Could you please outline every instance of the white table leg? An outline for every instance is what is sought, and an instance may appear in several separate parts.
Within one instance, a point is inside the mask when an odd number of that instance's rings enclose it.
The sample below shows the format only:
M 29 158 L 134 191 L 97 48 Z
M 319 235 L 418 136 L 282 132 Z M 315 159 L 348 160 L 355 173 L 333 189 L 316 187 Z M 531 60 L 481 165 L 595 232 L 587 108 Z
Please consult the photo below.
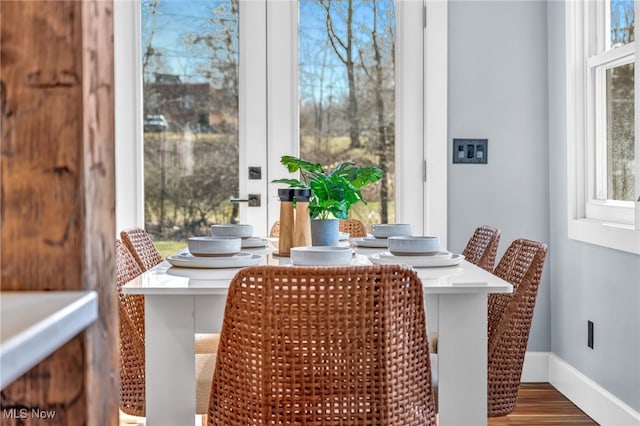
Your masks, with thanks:
M 226 301 L 226 295 L 199 295 L 194 296 L 195 302 L 195 333 L 218 333 L 221 331 Z
M 194 296 L 145 295 L 145 309 L 146 401 L 146 426 L 164 425 L 168 426 L 193 425 L 195 417 L 195 386 Z
M 487 294 L 439 294 L 438 370 L 439 374 L 439 426 L 478 426 L 487 424 Z

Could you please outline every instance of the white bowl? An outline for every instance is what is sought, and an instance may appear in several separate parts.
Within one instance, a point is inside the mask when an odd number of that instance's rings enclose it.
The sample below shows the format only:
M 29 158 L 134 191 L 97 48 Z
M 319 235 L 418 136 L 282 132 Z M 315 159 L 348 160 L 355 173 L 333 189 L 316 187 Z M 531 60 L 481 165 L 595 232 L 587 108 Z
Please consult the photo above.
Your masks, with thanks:
M 290 249 L 290 256 L 292 265 L 317 266 L 331 266 L 350 265 L 352 258 L 352 251 L 350 247 L 334 246 L 307 246 L 303 247 L 294 247 Z
M 238 237 L 211 237 L 203 236 L 201 237 L 194 237 L 188 238 L 188 249 L 191 254 L 195 256 L 231 256 L 241 251 L 241 239 Z
M 247 238 L 253 236 L 253 226 L 249 224 L 218 224 L 216 225 L 211 225 L 211 232 L 213 237 L 220 236 Z
M 394 236 L 412 236 L 412 224 L 374 224 L 372 228 L 372 233 L 375 238 L 386 238 Z
M 389 251 L 393 254 L 399 256 L 416 255 L 435 255 L 439 253 L 440 249 L 440 244 L 439 237 L 429 236 L 396 236 L 387 238 Z

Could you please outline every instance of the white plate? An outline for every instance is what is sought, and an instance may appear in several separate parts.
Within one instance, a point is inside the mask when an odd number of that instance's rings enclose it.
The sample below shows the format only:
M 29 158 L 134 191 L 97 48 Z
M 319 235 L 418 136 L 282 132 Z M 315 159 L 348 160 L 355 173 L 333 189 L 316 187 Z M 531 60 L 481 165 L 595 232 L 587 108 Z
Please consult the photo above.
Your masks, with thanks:
M 451 259 L 453 256 L 453 254 L 449 252 L 439 252 L 432 254 L 410 255 L 396 255 L 390 252 L 386 251 L 386 252 L 379 253 L 381 259 L 382 258 L 393 259 L 397 261 L 410 262 L 416 258 L 421 258 L 428 257 L 432 259 L 438 259 L 442 260 L 447 259 Z
M 267 246 L 269 243 L 269 239 L 256 237 L 250 237 L 248 238 L 243 238 L 241 241 L 241 246 L 243 249 L 246 248 L 258 248 Z
M 232 256 L 220 257 L 200 257 L 194 256 L 189 253 L 182 252 L 168 257 L 165 259 L 172 265 L 176 267 L 193 268 L 237 268 L 256 265 L 262 260 L 262 256 L 260 255 L 244 252 L 238 253 Z
M 337 266 L 348 265 L 351 263 L 353 254 L 350 247 L 332 246 L 307 246 L 303 247 L 292 247 L 290 253 L 291 262 L 293 265 L 314 266 Z
M 459 254 L 454 254 L 450 257 L 430 256 L 395 256 L 387 252 L 383 253 L 377 253 L 369 256 L 370 261 L 374 264 L 407 264 L 416 267 L 441 267 L 458 265 L 464 258 L 464 256 Z
M 347 232 L 339 232 L 339 240 L 341 241 L 348 240 L 350 238 L 350 234 Z
M 354 239 L 355 244 L 359 247 L 382 248 L 388 248 L 388 242 L 386 238 L 364 237 L 360 238 Z

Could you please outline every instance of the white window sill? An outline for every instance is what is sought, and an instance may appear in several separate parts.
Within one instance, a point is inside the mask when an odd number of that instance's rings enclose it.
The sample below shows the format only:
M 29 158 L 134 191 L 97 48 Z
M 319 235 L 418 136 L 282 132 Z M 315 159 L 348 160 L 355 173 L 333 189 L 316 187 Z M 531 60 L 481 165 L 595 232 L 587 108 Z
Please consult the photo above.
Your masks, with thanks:
M 569 219 L 568 230 L 569 238 L 580 241 L 640 255 L 640 230 L 634 229 L 634 225 L 629 225 L 581 218 L 579 219 Z

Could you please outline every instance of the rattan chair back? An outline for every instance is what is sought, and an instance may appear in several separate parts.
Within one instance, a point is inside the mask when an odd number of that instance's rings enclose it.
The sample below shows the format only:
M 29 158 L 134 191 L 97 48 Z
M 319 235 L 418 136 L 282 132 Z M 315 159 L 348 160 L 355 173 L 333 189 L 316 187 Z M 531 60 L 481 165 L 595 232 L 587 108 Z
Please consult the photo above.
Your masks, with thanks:
M 514 289 L 512 294 L 491 295 L 489 307 L 488 330 L 488 415 L 493 417 L 512 413 L 516 403 L 526 348 L 537 294 L 540 282 L 547 249 L 545 244 L 525 239 L 518 239 L 511 244 L 496 267 L 494 274 L 511 283 Z
M 270 231 L 269 237 L 272 238 L 278 238 L 280 233 L 280 223 L 279 221 L 275 221 Z
M 367 236 L 367 232 L 365 227 L 363 223 L 356 219 L 348 219 L 344 220 L 339 220 L 339 231 L 349 233 L 351 238 L 358 238 Z
M 208 424 L 229 426 L 250 425 L 399 425 L 436 425 L 435 410 L 431 379 L 422 286 L 415 271 L 396 265 L 349 267 L 310 267 L 260 266 L 243 269 L 234 278 L 229 289 L 216 366 L 211 391 Z
M 144 229 L 136 227 L 124 230 L 120 233 L 122 241 L 132 254 L 143 271 L 145 271 L 162 262 L 162 258 L 158 250 L 148 234 Z
M 120 320 L 120 380 L 121 384 L 120 395 L 120 409 L 127 414 L 138 416 L 145 416 L 145 352 L 144 319 L 144 296 L 134 295 L 123 295 L 122 286 L 143 272 L 132 255 L 122 242 L 116 240 L 116 285 L 118 296 L 118 309 Z
M 486 225 L 483 225 L 475 230 L 462 253 L 466 260 L 490 272 L 493 272 L 501 233 L 500 230 Z

